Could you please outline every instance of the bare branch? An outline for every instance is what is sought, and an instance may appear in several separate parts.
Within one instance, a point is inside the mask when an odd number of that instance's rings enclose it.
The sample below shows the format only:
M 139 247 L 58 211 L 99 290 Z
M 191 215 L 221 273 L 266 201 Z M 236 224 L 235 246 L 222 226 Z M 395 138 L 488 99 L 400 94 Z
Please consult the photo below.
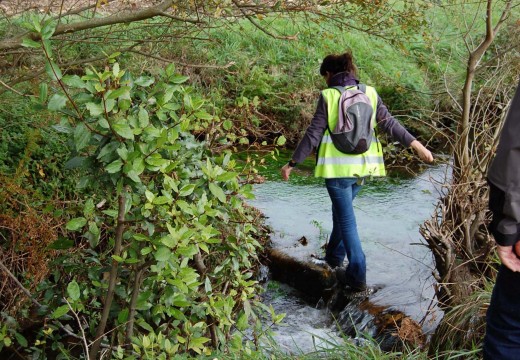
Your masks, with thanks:
M 88 345 L 84 330 L 80 320 L 77 314 L 74 310 L 69 302 L 66 298 L 63 298 L 67 304 L 69 308 L 74 315 L 78 324 L 80 330 L 82 335 L 82 339 L 85 350 L 86 358 L 88 359 L 90 358 L 89 355 Z
M 0 269 L 2 269 L 13 281 L 21 290 L 28 298 L 31 302 L 39 308 L 43 307 L 42 306 L 38 301 L 34 299 L 32 295 L 21 283 L 11 272 L 5 265 L 1 259 L 0 262 Z
M 245 10 L 241 7 L 240 6 L 236 0 L 232 0 L 235 5 L 240 11 L 251 23 L 252 24 L 261 31 L 270 36 L 277 39 L 292 40 L 296 40 L 298 34 L 297 34 L 290 36 L 283 36 L 277 35 L 269 31 L 256 22 L 251 16 L 247 14 Z
M 195 19 L 183 18 L 172 15 L 165 12 L 163 12 L 159 14 L 159 15 L 170 18 L 171 19 L 182 22 L 186 22 L 196 24 L 207 24 L 207 23 L 199 19 Z
M 1 85 L 7 89 L 13 92 L 18 95 L 26 97 L 31 95 L 25 94 L 24 94 L 13 88 L 1 80 L 0 81 L 0 85 Z
M 172 6 L 174 0 L 167 0 L 155 6 L 133 12 L 127 11 L 100 18 L 95 18 L 80 22 L 59 25 L 56 29 L 53 36 L 77 32 L 83 30 L 117 24 L 134 22 L 152 18 L 161 15 Z M 31 34 L 31 38 L 36 41 L 40 39 L 39 35 L 34 33 L 29 34 L 25 33 L 12 38 L 0 42 L 0 50 L 7 50 L 21 47 L 22 39 Z

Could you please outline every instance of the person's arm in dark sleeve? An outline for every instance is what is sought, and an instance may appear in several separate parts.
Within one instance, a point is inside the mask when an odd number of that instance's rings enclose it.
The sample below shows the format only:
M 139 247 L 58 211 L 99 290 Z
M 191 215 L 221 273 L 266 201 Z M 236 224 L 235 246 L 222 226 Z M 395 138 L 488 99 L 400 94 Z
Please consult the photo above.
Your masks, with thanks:
M 386 106 L 378 95 L 376 114 L 377 128 L 388 134 L 395 140 L 399 141 L 404 147 L 412 147 L 423 161 L 428 162 L 433 162 L 433 154 L 412 135 L 391 115 Z
M 377 125 L 378 129 L 390 135 L 392 139 L 396 140 L 401 143 L 405 147 L 409 147 L 411 143 L 415 140 L 415 137 L 408 132 L 390 113 L 380 97 L 378 95 L 378 99 L 376 113 L 376 117 Z
M 317 147 L 321 141 L 324 132 L 327 126 L 328 119 L 327 114 L 327 105 L 322 95 L 320 95 L 315 113 L 308 128 L 307 128 L 303 137 L 292 156 L 292 157 L 288 164 L 284 165 L 281 170 L 282 179 L 287 181 L 293 168 L 295 165 L 304 161 L 306 157 L 310 155 L 313 149 Z
M 322 95 L 320 95 L 315 113 L 308 128 L 292 156 L 292 160 L 296 163 L 300 163 L 304 161 L 320 143 L 327 125 L 327 105 Z
M 511 208 L 517 207 L 519 204 L 511 206 L 511 197 L 504 191 L 495 186 L 492 182 L 488 182 L 490 190 L 489 193 L 489 209 L 492 214 L 492 219 L 489 225 L 489 230 L 495 239 L 497 246 L 497 253 L 502 263 L 511 270 L 515 272 L 520 272 L 520 259 L 514 245 L 520 238 L 520 220 L 518 212 L 514 211 L 511 214 Z
M 512 191 L 507 192 L 500 189 L 491 182 L 488 182 L 490 190 L 489 195 L 489 208 L 492 213 L 492 220 L 489 225 L 489 229 L 498 245 L 503 246 L 513 246 L 520 238 L 520 199 L 515 199 L 520 195 Z

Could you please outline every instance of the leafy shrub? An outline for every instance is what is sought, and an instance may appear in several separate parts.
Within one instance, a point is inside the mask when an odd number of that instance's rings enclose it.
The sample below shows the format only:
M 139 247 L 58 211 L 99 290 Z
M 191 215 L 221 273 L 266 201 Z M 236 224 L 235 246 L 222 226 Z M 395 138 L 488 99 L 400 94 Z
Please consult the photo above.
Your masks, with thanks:
M 64 328 L 75 329 L 77 339 L 84 339 L 84 351 L 95 357 L 102 343 L 118 345 L 117 357 L 134 358 L 146 355 L 158 358 L 177 353 L 209 353 L 211 347 L 242 349 L 244 337 L 243 333 L 256 318 L 261 308 L 255 301 L 260 289 L 253 276 L 258 262 L 257 253 L 262 247 L 256 226 L 259 216 L 243 204 L 244 198 L 253 198 L 251 186 L 240 183 L 236 162 L 229 151 L 214 155 L 205 141 L 196 138 L 195 134 L 203 134 L 205 139 L 227 140 L 205 101 L 186 84 L 188 77 L 176 73 L 172 64 L 154 77 L 146 75 L 135 77 L 110 58 L 111 66 L 102 72 L 90 67 L 83 76 L 63 74 L 53 61 L 47 24 L 42 25 L 42 42 L 26 40 L 25 46 L 44 49 L 48 63 L 47 71 L 59 91 L 48 97 L 46 84 L 40 85 L 40 96 L 34 99 L 35 105 L 61 114 L 61 122 L 52 128 L 69 138 L 71 158 L 65 166 L 77 176 L 77 205 L 67 209 L 68 220 L 65 227 L 72 242 L 62 238 L 61 247 L 70 251 L 56 259 L 53 275 L 39 286 L 52 321 L 46 326 L 30 351 L 43 354 L 48 351 L 70 352 Z M 88 339 L 93 341 L 92 348 L 86 346 Z M 282 319 L 272 314 L 275 322 Z

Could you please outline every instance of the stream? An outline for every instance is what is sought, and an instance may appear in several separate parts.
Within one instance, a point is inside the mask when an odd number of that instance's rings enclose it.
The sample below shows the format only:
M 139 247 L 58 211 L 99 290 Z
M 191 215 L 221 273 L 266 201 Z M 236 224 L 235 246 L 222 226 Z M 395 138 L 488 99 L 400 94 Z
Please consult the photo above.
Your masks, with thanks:
M 369 182 L 363 188 L 354 201 L 358 229 L 367 261 L 367 283 L 382 288 L 370 297 L 372 303 L 401 311 L 420 323 L 425 333 L 432 333 L 443 313 L 435 307 L 432 271 L 434 267 L 432 255 L 422 240 L 419 230 L 420 224 L 430 218 L 440 194 L 441 186 L 448 175 L 446 166 L 436 166 L 428 168 L 417 176 L 407 179 L 389 177 Z M 289 255 L 305 261 L 312 260 L 312 255 L 323 256 L 323 248 L 332 227 L 331 205 L 325 186 L 314 181 L 308 185 L 292 178 L 289 182 L 269 181 L 255 186 L 256 199 L 250 203 L 261 210 L 266 217 L 266 223 L 274 230 L 271 235 L 272 247 L 283 251 Z M 273 306 L 276 312 L 287 314 L 283 324 L 274 328 L 274 340 L 283 351 L 294 353 L 305 353 L 325 347 L 342 340 L 336 330 L 339 326 L 326 308 L 305 302 L 297 290 L 271 280 L 266 286 L 263 303 Z

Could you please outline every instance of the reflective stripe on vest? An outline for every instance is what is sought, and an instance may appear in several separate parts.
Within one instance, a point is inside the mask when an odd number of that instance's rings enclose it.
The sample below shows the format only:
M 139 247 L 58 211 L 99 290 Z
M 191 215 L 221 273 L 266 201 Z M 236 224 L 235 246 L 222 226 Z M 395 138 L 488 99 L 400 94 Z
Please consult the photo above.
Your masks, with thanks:
M 382 147 L 376 136 L 372 141 L 370 148 L 364 154 L 345 154 L 336 149 L 331 140 L 328 129 L 326 129 L 318 150 L 318 157 L 315 172 L 315 177 L 334 178 L 351 177 L 382 176 L 386 175 L 383 158 Z M 334 128 L 338 120 L 339 100 L 340 92 L 335 89 L 324 89 L 322 94 L 327 105 L 329 128 Z M 372 104 L 374 111 L 372 119 L 373 126 L 376 127 L 377 92 L 373 87 L 367 86 L 366 93 Z

